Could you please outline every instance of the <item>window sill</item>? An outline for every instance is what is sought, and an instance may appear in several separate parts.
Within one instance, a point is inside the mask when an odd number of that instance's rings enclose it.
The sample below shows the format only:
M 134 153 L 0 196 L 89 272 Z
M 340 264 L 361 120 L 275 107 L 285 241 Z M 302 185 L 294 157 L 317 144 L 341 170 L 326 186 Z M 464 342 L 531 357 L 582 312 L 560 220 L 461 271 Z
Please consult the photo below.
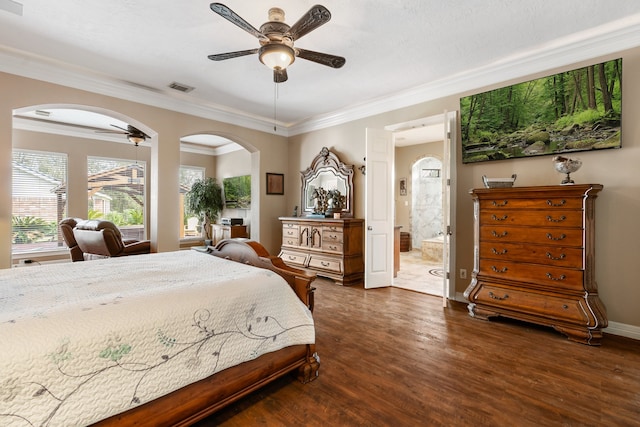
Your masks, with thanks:
M 34 264 L 38 265 L 52 263 L 63 262 L 70 261 L 69 253 L 67 249 L 66 249 L 33 252 L 24 252 L 12 254 L 12 266 L 32 265 Z M 31 263 L 27 262 L 31 260 Z

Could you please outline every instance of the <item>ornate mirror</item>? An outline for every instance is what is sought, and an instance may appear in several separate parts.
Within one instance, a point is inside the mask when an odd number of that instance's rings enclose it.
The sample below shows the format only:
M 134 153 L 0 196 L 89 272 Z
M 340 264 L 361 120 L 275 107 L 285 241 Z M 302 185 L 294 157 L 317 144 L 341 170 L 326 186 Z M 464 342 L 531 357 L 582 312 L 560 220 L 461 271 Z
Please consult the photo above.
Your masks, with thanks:
M 333 153 L 327 147 L 323 147 L 321 151 L 314 159 L 310 167 L 301 173 L 302 184 L 301 193 L 302 216 L 317 215 L 329 216 L 334 213 L 339 213 L 344 217 L 353 217 L 353 165 L 346 165 Z

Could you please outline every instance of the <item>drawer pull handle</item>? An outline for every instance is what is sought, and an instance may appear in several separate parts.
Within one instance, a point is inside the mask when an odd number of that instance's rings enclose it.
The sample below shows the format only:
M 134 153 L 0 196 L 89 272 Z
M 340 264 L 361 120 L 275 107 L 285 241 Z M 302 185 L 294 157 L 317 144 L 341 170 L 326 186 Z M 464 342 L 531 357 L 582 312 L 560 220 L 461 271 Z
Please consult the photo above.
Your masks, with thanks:
M 497 231 L 493 230 L 492 229 L 492 233 L 493 237 L 502 238 L 502 237 L 506 237 L 508 233 L 507 231 L 503 231 L 503 232 L 499 234 Z
M 552 277 L 554 276 L 550 273 L 546 273 L 547 278 L 551 280 L 557 281 L 561 281 L 566 279 L 566 275 L 563 274 L 558 277 Z
M 288 256 L 288 259 L 292 261 L 296 260 L 296 257 L 294 256 Z
M 566 236 L 564 233 L 557 237 L 552 237 L 554 236 L 550 233 L 547 233 L 547 237 L 549 240 L 553 240 L 557 241 L 562 240 L 566 238 Z
M 496 266 L 492 266 L 491 268 L 494 272 L 499 273 L 506 273 L 508 269 L 507 267 L 503 267 L 502 269 L 498 269 Z
M 335 235 L 330 235 L 329 238 L 333 240 L 337 240 L 338 237 Z
M 503 255 L 507 253 L 508 252 L 507 249 L 504 249 L 501 251 L 496 250 L 498 249 L 492 248 L 492 252 L 497 255 Z
M 295 233 L 292 231 L 288 231 L 287 233 L 288 235 L 292 235 Z
M 561 222 L 565 220 L 566 220 L 566 216 L 563 215 L 561 216 L 557 219 L 551 218 L 553 217 L 549 215 L 545 218 L 550 222 Z
M 508 294 L 506 294 L 502 297 L 495 295 L 491 290 L 489 293 L 489 297 L 496 300 L 505 300 L 509 298 Z
M 566 200 L 565 199 L 561 199 L 559 203 L 554 203 L 553 201 L 549 200 L 546 201 L 546 202 L 549 206 L 556 207 L 564 206 L 566 204 Z
M 546 255 L 549 259 L 554 260 L 561 260 L 565 258 L 567 254 L 561 253 L 559 257 L 555 257 L 549 252 L 547 252 Z
M 336 249 L 337 251 L 337 247 L 336 246 L 332 246 L 330 245 L 329 247 L 330 249 L 335 251 Z
M 325 267 L 331 266 L 330 265 L 330 263 L 328 262 L 321 261 L 321 265 Z
M 562 308 L 566 310 L 567 308 L 568 310 L 568 305 L 567 304 L 563 304 Z
M 491 218 L 496 221 L 503 221 L 507 219 L 508 217 L 508 215 L 504 215 L 504 216 L 500 218 L 498 217 L 494 214 Z
M 508 204 L 508 200 L 503 200 L 505 201 L 501 202 L 492 201 L 492 205 L 496 207 L 503 207 L 507 205 Z

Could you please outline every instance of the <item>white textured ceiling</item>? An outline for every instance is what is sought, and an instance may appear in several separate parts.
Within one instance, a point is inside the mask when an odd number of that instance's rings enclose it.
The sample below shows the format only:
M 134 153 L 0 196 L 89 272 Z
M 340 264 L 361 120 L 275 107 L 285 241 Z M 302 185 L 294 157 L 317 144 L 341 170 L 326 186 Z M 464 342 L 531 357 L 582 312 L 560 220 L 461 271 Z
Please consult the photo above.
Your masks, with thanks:
M 507 65 L 550 51 L 562 52 L 564 46 L 572 47 L 571 55 L 556 55 L 554 65 L 588 58 L 600 52 L 579 52 L 580 41 L 609 35 L 627 29 L 636 33 L 640 22 L 640 0 L 359 0 L 326 0 L 321 3 L 332 12 L 332 20 L 295 42 L 297 47 L 346 57 L 345 67 L 334 69 L 298 58 L 288 69 L 289 80 L 277 87 L 277 120 L 281 128 L 293 129 L 372 105 L 384 108 L 385 102 L 403 93 L 424 98 L 428 89 L 477 74 L 493 76 Z M 0 0 L 0 70 L 115 94 L 170 108 L 174 105 L 185 105 L 196 114 L 231 121 L 245 121 L 249 127 L 273 129 L 275 88 L 271 72 L 253 55 L 217 62 L 207 59 L 209 54 L 256 48 L 258 40 L 211 11 L 209 1 L 141 0 L 22 0 L 22 15 L 5 10 L 15 8 L 15 1 Z M 268 9 L 275 6 L 285 10 L 287 23 L 293 25 L 317 0 L 229 0 L 223 2 L 256 28 L 266 21 Z M 191 93 L 180 93 L 167 88 L 172 81 L 195 87 Z M 633 36 L 626 48 L 639 43 Z

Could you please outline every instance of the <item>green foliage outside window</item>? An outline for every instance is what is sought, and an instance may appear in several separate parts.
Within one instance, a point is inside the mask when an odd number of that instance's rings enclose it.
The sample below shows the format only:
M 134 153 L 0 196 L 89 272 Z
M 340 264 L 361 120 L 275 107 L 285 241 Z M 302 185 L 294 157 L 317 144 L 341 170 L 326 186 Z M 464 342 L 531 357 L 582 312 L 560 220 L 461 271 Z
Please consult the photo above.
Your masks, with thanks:
M 57 224 L 54 222 L 50 222 L 40 218 L 29 216 L 24 217 L 12 216 L 12 244 L 19 244 L 45 242 L 55 241 L 57 238 Z

